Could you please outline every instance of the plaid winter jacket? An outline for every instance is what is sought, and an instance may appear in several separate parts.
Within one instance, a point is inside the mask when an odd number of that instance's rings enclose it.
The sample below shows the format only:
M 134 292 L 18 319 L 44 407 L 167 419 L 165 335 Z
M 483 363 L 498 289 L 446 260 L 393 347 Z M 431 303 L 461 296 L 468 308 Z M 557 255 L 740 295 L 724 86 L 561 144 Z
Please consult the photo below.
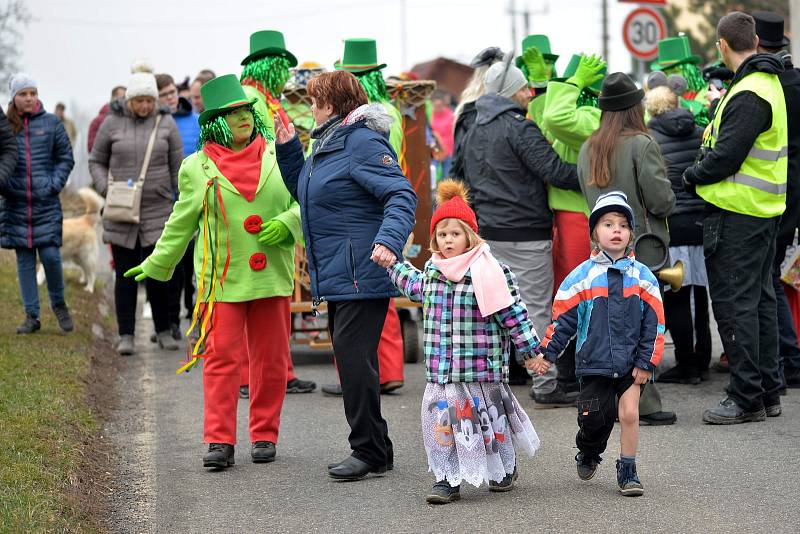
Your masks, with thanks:
M 508 377 L 511 342 L 515 344 L 517 353 L 526 359 L 538 348 L 539 340 L 529 319 L 525 304 L 521 301 L 516 278 L 507 265 L 501 263 L 514 304 L 485 318 L 480 314 L 469 270 L 461 282 L 452 282 L 429 260 L 421 272 L 409 263 L 398 263 L 388 269 L 392 283 L 412 301 L 422 302 L 424 319 L 424 347 L 427 382 L 442 384 L 453 382 L 508 382 Z

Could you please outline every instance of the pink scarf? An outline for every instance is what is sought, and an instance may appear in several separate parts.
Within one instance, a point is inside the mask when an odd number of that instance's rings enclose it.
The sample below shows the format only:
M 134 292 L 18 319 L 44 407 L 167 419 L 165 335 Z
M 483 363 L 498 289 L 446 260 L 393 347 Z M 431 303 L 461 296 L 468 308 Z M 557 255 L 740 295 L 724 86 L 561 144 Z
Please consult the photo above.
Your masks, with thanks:
M 462 280 L 468 270 L 470 271 L 475 294 L 481 316 L 486 317 L 513 304 L 514 300 L 508 287 L 504 271 L 496 259 L 491 253 L 488 244 L 484 243 L 479 246 L 458 256 L 451 258 L 443 258 L 439 253 L 434 253 L 432 257 L 433 264 L 452 282 L 458 282 Z

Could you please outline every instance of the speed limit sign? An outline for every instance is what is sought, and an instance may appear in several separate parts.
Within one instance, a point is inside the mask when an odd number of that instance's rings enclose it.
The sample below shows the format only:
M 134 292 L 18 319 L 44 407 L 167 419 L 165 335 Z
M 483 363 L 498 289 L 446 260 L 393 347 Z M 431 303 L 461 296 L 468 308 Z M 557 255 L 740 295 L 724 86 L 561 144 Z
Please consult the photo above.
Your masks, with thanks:
M 658 42 L 666 37 L 666 26 L 663 18 L 660 13 L 650 8 L 640 7 L 633 10 L 626 18 L 623 25 L 623 38 L 627 48 L 633 56 L 641 60 L 651 60 L 658 56 Z

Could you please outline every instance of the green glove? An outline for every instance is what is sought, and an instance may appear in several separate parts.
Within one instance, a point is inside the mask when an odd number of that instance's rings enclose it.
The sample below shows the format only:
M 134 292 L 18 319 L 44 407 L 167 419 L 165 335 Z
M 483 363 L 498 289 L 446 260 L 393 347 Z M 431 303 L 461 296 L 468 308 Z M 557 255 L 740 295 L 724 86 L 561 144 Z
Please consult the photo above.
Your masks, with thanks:
M 141 265 L 139 265 L 130 269 L 124 273 L 124 277 L 127 278 L 135 277 L 135 282 L 140 282 L 146 279 L 147 275 L 145 274 Z
M 548 79 L 547 65 L 541 52 L 535 47 L 530 47 L 523 51 L 523 61 L 528 71 L 528 81 L 535 87 L 542 87 L 546 86 Z
M 605 68 L 606 64 L 600 56 L 593 56 L 582 55 L 582 56 L 575 74 L 566 81 L 575 85 L 581 90 L 592 85 L 603 78 L 602 70 Z
M 261 225 L 261 231 L 258 238 L 261 243 L 265 245 L 280 245 L 290 237 L 290 231 L 286 224 L 279 220 L 273 219 Z

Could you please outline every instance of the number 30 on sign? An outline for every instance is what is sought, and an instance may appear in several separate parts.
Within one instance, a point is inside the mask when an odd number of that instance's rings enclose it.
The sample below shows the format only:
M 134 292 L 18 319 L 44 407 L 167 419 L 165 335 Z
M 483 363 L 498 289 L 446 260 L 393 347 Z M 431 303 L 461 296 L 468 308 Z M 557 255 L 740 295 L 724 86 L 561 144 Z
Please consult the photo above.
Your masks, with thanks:
M 650 8 L 640 7 L 633 10 L 626 18 L 623 24 L 623 37 L 626 47 L 635 58 L 642 60 L 652 60 L 658 56 L 658 42 L 666 37 L 666 26 L 663 18 L 660 13 Z

